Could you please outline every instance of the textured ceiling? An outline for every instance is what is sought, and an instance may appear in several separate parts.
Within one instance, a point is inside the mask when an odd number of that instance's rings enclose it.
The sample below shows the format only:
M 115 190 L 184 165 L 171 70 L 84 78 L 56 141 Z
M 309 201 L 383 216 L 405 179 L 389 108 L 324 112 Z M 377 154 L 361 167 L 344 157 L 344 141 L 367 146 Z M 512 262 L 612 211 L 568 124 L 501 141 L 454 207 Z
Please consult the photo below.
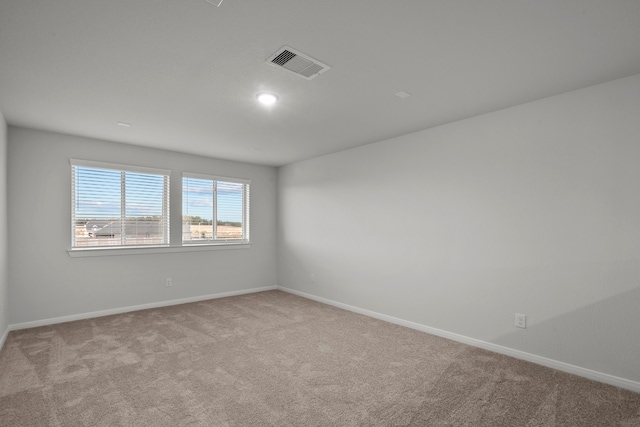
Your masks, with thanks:
M 640 73 L 640 1 L 632 0 L 429 0 L 378 1 L 374 0 L 297 1 L 289 0 L 225 0 L 218 8 L 203 0 L 0 0 L 0 108 L 9 124 L 240 161 L 277 166 L 470 117 L 614 79 Z M 265 60 L 285 44 L 332 67 L 311 81 L 268 65 Z M 255 95 L 263 90 L 277 93 L 281 100 L 269 109 L 257 104 Z M 404 100 L 394 95 L 400 90 L 412 95 Z M 117 122 L 131 123 L 131 127 L 117 126 Z

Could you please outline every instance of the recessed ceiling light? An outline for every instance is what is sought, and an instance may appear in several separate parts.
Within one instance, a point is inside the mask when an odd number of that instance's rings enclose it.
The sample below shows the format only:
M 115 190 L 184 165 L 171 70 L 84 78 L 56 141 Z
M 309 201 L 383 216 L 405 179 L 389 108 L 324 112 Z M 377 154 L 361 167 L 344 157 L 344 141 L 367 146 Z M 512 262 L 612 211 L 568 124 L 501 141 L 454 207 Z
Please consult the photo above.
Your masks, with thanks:
M 278 96 L 274 94 L 270 93 L 261 93 L 257 95 L 258 102 L 259 101 L 263 104 L 267 105 L 271 105 L 275 103 L 278 99 Z
M 121 122 L 117 122 L 117 125 L 124 127 L 131 127 L 131 124 L 129 123 Z
M 402 91 L 398 92 L 394 95 L 401 99 L 403 99 L 407 98 L 411 96 L 409 93 Z

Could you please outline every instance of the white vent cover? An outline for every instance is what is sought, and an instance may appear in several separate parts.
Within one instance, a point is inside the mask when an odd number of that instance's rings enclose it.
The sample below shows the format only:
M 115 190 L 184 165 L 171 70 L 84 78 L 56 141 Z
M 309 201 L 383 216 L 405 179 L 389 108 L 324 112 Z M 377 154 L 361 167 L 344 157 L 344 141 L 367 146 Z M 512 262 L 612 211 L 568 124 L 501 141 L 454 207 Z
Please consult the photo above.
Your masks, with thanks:
M 284 69 L 295 74 L 310 80 L 331 68 L 327 65 L 320 62 L 285 45 L 265 61 L 273 66 Z

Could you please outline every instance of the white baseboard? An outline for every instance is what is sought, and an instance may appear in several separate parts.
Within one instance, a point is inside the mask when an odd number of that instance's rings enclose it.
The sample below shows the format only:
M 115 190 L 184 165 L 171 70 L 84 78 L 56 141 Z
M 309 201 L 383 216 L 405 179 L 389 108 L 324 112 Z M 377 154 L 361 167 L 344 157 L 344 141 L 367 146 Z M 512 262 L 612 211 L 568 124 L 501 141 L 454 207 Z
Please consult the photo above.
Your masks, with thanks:
M 0 350 L 1 352 L 3 348 L 9 333 L 11 329 L 9 328 L 11 327 L 7 327 L 2 336 L 0 339 Z
M 381 320 L 452 340 L 480 348 L 509 356 L 568 373 L 580 376 L 592 380 L 640 393 L 640 382 L 630 380 L 599 372 L 522 351 L 457 334 L 383 314 L 327 299 L 288 288 L 278 286 L 277 289 L 286 292 L 309 299 Z
M 86 319 L 118 314 L 135 311 L 169 306 L 195 302 L 213 299 L 235 296 L 277 289 L 276 285 L 267 287 L 255 288 L 245 290 L 225 292 L 221 293 L 179 299 L 118 308 L 53 318 L 27 322 L 9 325 L 8 331 L 24 329 Z

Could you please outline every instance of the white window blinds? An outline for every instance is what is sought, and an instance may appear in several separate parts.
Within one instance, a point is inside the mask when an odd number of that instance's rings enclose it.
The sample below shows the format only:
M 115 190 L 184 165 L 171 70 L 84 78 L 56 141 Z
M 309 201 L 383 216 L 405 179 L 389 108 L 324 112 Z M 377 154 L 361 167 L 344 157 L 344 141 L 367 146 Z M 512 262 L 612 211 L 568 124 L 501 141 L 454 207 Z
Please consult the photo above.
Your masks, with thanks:
M 72 248 L 128 246 L 169 246 L 169 179 L 170 171 L 132 166 L 125 166 L 78 160 L 72 160 Z

